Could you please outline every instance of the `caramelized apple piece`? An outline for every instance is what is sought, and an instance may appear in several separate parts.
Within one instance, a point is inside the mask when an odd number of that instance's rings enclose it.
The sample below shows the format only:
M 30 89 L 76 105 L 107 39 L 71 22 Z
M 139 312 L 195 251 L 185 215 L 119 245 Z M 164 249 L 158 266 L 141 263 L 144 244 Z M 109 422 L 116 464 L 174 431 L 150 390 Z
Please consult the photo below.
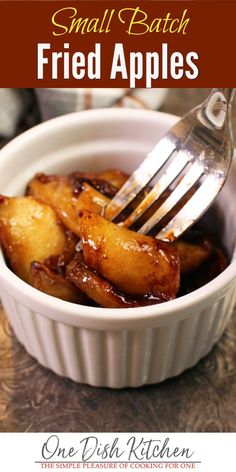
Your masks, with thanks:
M 69 302 L 84 304 L 88 301 L 86 295 L 78 289 L 71 283 L 67 280 L 65 276 L 59 275 L 52 271 L 44 264 L 37 262 L 32 262 L 31 267 L 31 272 L 33 279 L 33 286 L 37 289 L 47 294 Z
M 116 194 L 117 192 L 117 188 L 112 185 L 111 183 L 104 180 L 100 179 L 96 176 L 96 178 L 92 179 L 86 179 L 83 174 L 79 173 L 80 172 L 76 172 L 70 175 L 69 174 L 68 179 L 73 188 L 74 193 L 79 193 L 83 188 L 85 182 L 103 195 L 109 198 L 113 198 Z
M 37 175 L 29 184 L 27 190 L 28 194 L 32 195 L 53 207 L 59 216 L 64 225 L 73 232 L 78 235 L 78 211 L 85 209 L 95 212 L 93 213 L 102 213 L 104 207 L 109 201 L 109 199 L 97 191 L 88 184 L 86 183 L 83 184 L 83 190 L 77 191 L 72 186 L 67 177 L 57 176 L 51 176 Z
M 74 257 L 77 252 L 76 251 L 76 246 L 78 243 L 78 239 L 70 230 L 66 230 L 65 232 L 66 236 L 66 243 L 62 254 L 55 256 L 56 255 L 51 256 L 44 261 L 45 265 L 49 268 L 48 269 L 61 275 L 65 275 L 66 267 L 69 263 Z
M 221 249 L 213 245 L 211 254 L 208 259 L 201 264 L 196 270 L 191 272 L 191 277 L 188 273 L 184 274 L 183 272 L 181 279 L 181 285 L 180 290 L 178 296 L 181 296 L 191 292 L 201 287 L 206 284 L 212 280 L 225 270 L 228 264 L 228 261 L 226 257 L 223 253 Z
M 66 238 L 61 224 L 58 223 L 58 217 L 52 208 L 46 204 L 37 200 L 32 197 L 17 197 L 13 198 L 5 197 L 0 197 L 0 239 L 8 259 L 13 270 L 19 277 L 30 284 L 32 284 L 33 280 L 30 270 L 30 263 L 35 259 L 41 262 L 51 255 L 56 255 L 62 253 L 66 242 Z
M 110 201 L 107 197 L 96 190 L 88 184 L 84 182 L 83 187 L 83 189 L 79 195 L 78 197 L 78 201 L 76 209 L 76 213 L 75 224 L 77 225 L 78 216 L 78 212 L 82 210 L 87 210 L 97 214 L 102 214 L 104 210 L 104 208 L 109 202 Z M 75 233 L 76 235 L 76 230 Z
M 177 249 L 173 246 L 151 237 L 136 233 L 106 220 L 100 216 L 87 211 L 81 211 L 78 217 L 78 226 L 82 241 L 84 261 L 88 266 L 110 281 L 117 288 L 125 293 L 133 295 L 143 295 L 149 293 L 164 293 L 174 298 L 179 286 L 179 261 Z
M 209 244 L 204 244 L 200 245 L 190 243 L 185 241 L 179 240 L 174 243 L 178 250 L 180 259 L 180 269 L 181 273 L 185 273 L 190 272 L 195 270 L 204 262 L 210 257 L 212 251 L 212 247 L 209 242 Z
M 109 169 L 98 173 L 98 178 L 99 178 L 111 183 L 112 185 L 118 189 L 120 189 L 127 180 L 128 180 L 129 176 L 120 170 L 118 169 Z
M 72 172 L 68 177 L 74 188 L 79 188 L 81 184 L 85 182 L 106 196 L 112 198 L 127 180 L 129 176 L 119 170 L 115 169 L 109 169 L 96 174 L 97 173 Z
M 169 300 L 171 298 L 163 294 L 158 294 L 155 296 L 151 294 L 142 297 L 136 298 L 129 296 L 118 291 L 111 283 L 99 276 L 81 261 L 76 258 L 69 264 L 67 272 L 67 278 L 81 290 L 91 299 L 101 306 L 107 308 L 126 308 L 142 306 L 159 303 Z

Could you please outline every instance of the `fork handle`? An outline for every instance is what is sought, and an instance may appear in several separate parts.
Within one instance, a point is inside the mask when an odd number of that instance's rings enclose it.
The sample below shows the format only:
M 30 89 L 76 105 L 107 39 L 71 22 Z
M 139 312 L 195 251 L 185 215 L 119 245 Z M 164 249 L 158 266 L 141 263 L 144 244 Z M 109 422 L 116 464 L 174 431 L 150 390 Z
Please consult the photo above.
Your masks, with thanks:
M 204 103 L 201 109 L 201 113 L 204 123 L 214 127 L 217 129 L 222 129 L 229 121 L 231 114 L 232 105 L 235 92 L 236 88 L 213 88 L 210 94 Z
M 231 107 L 233 102 L 234 97 L 236 89 L 234 88 L 221 88 L 223 89 L 219 89 L 223 94 L 226 99 L 228 106 Z
M 213 88 L 207 100 L 211 101 L 210 100 L 212 96 L 218 96 L 221 100 L 223 103 L 224 99 L 225 99 L 227 107 L 231 107 L 232 105 L 236 89 L 234 88 Z

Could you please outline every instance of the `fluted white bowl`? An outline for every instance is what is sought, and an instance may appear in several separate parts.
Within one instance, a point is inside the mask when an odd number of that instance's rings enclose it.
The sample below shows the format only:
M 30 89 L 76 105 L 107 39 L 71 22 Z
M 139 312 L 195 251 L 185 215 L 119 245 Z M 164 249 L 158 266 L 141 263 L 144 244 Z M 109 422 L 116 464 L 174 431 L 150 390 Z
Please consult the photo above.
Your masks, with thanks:
M 108 309 L 77 305 L 57 299 L 42 293 L 23 282 L 6 265 L 4 258 L 0 253 L 0 298 L 16 336 L 30 354 L 42 364 L 60 375 L 68 377 L 76 381 L 96 386 L 106 386 L 116 388 L 154 383 L 179 374 L 196 363 L 211 350 L 212 346 L 218 341 L 231 315 L 236 299 L 236 263 L 235 259 L 236 219 L 234 200 L 236 181 L 236 168 L 234 164 L 227 182 L 217 201 L 218 209 L 222 219 L 219 225 L 222 241 L 231 257 L 231 263 L 223 273 L 202 288 L 175 300 L 158 305 L 127 309 Z M 130 172 L 136 168 L 146 154 L 163 134 L 175 121 L 177 117 L 157 112 L 121 109 L 102 109 L 75 113 L 56 118 L 31 129 L 15 139 L 0 152 L 0 193 L 7 195 L 22 194 L 29 179 L 37 172 L 69 172 L 75 170 L 99 170 L 114 167 Z

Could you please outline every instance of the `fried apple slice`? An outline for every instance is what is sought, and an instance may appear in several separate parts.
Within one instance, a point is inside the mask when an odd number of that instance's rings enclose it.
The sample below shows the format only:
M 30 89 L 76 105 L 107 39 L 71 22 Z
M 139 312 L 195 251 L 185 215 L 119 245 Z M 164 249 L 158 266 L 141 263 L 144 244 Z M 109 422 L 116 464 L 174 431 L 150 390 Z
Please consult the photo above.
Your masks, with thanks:
M 66 279 L 66 277 L 58 274 L 50 270 L 45 264 L 33 261 L 31 264 L 31 272 L 33 279 L 33 286 L 37 289 L 47 294 L 60 299 L 74 303 L 84 304 L 88 302 L 87 296 Z
M 173 246 L 151 237 L 136 233 L 106 220 L 102 217 L 93 213 L 86 211 L 82 211 L 78 216 L 78 220 L 79 232 L 82 239 L 83 255 L 85 264 L 108 280 L 124 293 L 134 295 L 143 295 L 149 293 L 164 293 L 174 298 L 179 286 L 179 259 L 177 249 Z
M 128 179 L 129 177 L 129 175 L 125 174 L 125 173 L 118 169 L 108 169 L 97 174 L 99 178 L 108 182 L 118 189 L 120 189 Z
M 162 294 L 158 294 L 155 296 L 148 294 L 138 299 L 120 292 L 109 282 L 103 278 L 99 276 L 81 261 L 76 258 L 69 265 L 67 271 L 67 278 L 77 287 L 81 290 L 91 299 L 101 306 L 107 308 L 127 308 L 136 307 L 159 303 L 169 300 L 171 298 Z
M 191 277 L 189 273 L 182 274 L 181 281 L 181 286 L 180 291 L 178 295 L 181 296 L 191 292 L 199 288 L 208 283 L 216 277 L 225 270 L 228 264 L 228 261 L 221 249 L 213 245 L 211 254 L 208 259 L 203 262 L 196 270 L 191 272 Z
M 81 183 L 86 182 L 94 188 L 103 194 L 111 198 L 112 198 L 127 180 L 128 180 L 129 176 L 123 172 L 117 169 L 109 169 L 99 173 L 95 173 L 73 172 L 68 175 L 69 180 L 75 188 L 80 186 Z
M 83 183 L 83 190 L 75 191 L 72 185 L 69 181 L 67 177 L 59 176 L 47 176 L 40 174 L 33 179 L 29 184 L 27 189 L 27 193 L 35 197 L 52 206 L 57 213 L 60 219 L 66 227 L 79 236 L 78 231 L 78 212 L 85 209 L 101 214 L 103 211 L 104 207 L 109 201 L 109 199 L 96 190 L 87 183 Z
M 96 175 L 96 178 L 92 179 L 85 178 L 83 173 L 77 172 L 76 172 L 69 175 L 68 179 L 74 190 L 74 193 L 80 193 L 80 192 L 83 188 L 84 183 L 88 184 L 96 190 L 109 198 L 113 198 L 116 194 L 118 189 L 113 185 L 109 182 L 102 179 L 99 179 Z
M 209 244 L 201 244 L 203 245 L 193 244 L 185 241 L 179 240 L 174 243 L 178 250 L 180 259 L 180 269 L 181 273 L 185 273 L 190 272 L 195 270 L 204 262 L 210 257 L 212 250 L 212 246 Z
M 66 244 L 65 246 L 62 254 L 55 256 L 56 255 L 51 256 L 44 261 L 45 265 L 49 268 L 48 269 L 61 275 L 65 275 L 66 269 L 66 267 L 69 263 L 74 257 L 77 253 L 76 248 L 77 243 L 78 245 L 78 239 L 70 230 L 66 230 L 65 232 L 66 236 Z
M 58 217 L 52 208 L 44 203 L 39 201 L 32 197 L 6 197 L 0 196 L 0 240 L 10 264 L 11 267 L 16 274 L 25 281 L 32 285 L 33 279 L 30 270 L 30 263 L 35 259 L 41 262 L 51 255 L 62 254 L 66 241 L 66 239 L 62 225 L 58 223 Z

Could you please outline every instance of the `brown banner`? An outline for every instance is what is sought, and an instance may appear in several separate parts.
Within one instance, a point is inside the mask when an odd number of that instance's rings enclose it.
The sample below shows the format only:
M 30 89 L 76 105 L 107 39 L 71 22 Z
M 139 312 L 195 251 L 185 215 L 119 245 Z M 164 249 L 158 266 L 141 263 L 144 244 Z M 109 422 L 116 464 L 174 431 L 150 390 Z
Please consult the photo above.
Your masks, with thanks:
M 234 74 L 234 57 L 236 5 L 235 1 L 205 1 L 108 1 L 70 1 L 0 1 L 0 59 L 1 63 L 0 86 L 7 87 L 190 87 L 236 86 L 236 78 Z

